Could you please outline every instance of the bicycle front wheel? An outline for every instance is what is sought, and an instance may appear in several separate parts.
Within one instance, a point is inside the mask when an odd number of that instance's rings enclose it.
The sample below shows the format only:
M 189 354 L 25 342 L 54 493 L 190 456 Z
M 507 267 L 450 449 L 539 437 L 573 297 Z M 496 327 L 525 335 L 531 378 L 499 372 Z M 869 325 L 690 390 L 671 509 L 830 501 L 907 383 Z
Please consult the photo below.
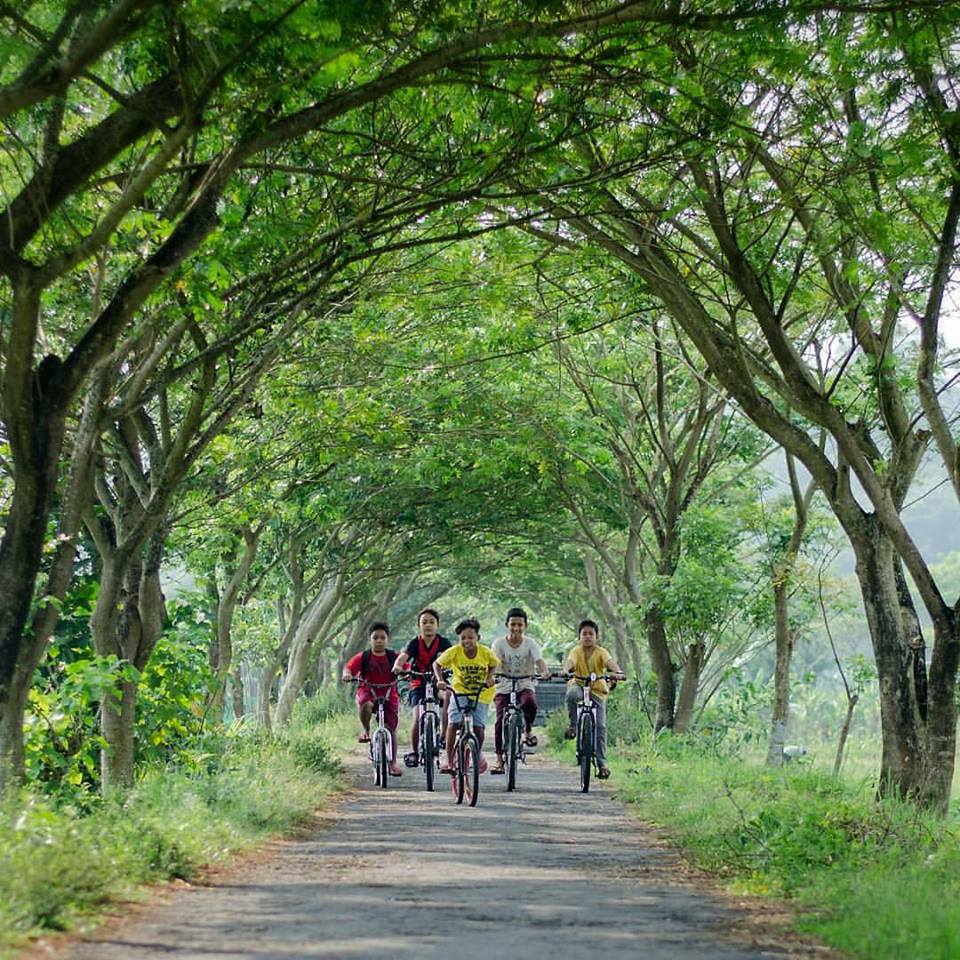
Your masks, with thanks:
M 479 794 L 480 760 L 480 749 L 477 741 L 472 736 L 465 745 L 464 754 L 465 767 L 464 786 L 466 798 L 470 806 L 476 806 Z
M 466 770 L 467 762 L 467 745 L 461 741 L 457 747 L 455 761 L 456 765 L 454 781 L 454 791 L 457 804 L 462 804 L 465 796 L 467 774 Z
M 376 735 L 377 739 L 377 744 L 375 753 L 376 775 L 376 782 L 382 789 L 386 789 L 388 785 L 388 739 L 385 731 L 378 731 Z
M 434 777 L 436 766 L 435 762 L 436 758 L 435 750 L 436 743 L 435 719 L 432 713 L 428 713 L 424 718 L 420 734 L 420 742 L 422 752 L 427 791 L 432 792 L 434 788 Z
M 505 742 L 507 746 L 507 791 L 513 791 L 516 787 L 517 768 L 520 750 L 520 725 L 518 716 L 514 711 L 508 719 Z
M 577 743 L 578 747 L 578 758 L 580 769 L 580 783 L 581 791 L 586 793 L 589 789 L 593 759 L 594 743 L 594 719 L 590 713 L 584 713 L 581 718 L 578 733 Z

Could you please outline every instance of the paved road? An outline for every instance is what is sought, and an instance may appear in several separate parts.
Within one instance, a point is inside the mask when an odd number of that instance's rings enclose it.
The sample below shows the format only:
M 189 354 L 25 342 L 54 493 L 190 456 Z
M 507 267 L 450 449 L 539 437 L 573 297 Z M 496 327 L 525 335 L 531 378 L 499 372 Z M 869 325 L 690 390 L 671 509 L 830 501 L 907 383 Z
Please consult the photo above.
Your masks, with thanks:
M 419 771 L 409 771 L 385 793 L 371 787 L 368 763 L 351 767 L 363 781 L 341 802 L 334 822 L 309 838 L 282 842 L 275 857 L 230 871 L 213 885 L 176 891 L 136 921 L 113 926 L 68 953 L 75 960 L 289 960 L 295 958 L 466 960 L 481 956 L 543 960 L 642 958 L 646 960 L 746 960 L 789 955 L 786 951 L 739 944 L 728 934 L 739 918 L 726 905 L 690 887 L 659 881 L 677 863 L 672 854 L 650 840 L 605 785 L 580 795 L 575 770 L 537 756 L 521 772 L 518 792 L 507 794 L 502 777 L 483 776 L 478 808 L 456 807 L 443 777 L 441 792 L 426 794 Z

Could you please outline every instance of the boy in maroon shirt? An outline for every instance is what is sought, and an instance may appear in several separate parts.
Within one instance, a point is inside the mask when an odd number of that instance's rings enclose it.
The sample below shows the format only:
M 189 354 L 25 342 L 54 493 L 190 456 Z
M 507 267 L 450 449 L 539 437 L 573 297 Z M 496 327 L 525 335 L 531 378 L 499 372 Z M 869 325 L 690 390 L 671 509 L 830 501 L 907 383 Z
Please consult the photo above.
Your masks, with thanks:
M 440 617 L 437 611 L 431 608 L 424 608 L 418 615 L 418 636 L 411 640 L 397 658 L 394 668 L 396 674 L 405 669 L 412 669 L 422 673 L 432 673 L 433 663 L 440 654 L 451 646 L 450 641 L 439 634 Z M 424 695 L 424 682 L 416 677 L 410 684 L 409 703 L 414 708 L 411 732 L 411 752 L 404 756 L 405 765 L 416 768 L 419 757 L 419 717 Z M 447 705 L 450 693 L 440 693 L 435 687 L 435 695 L 440 699 L 441 733 L 445 738 Z
M 377 696 L 384 696 L 386 700 L 384 711 L 385 723 L 391 734 L 392 750 L 390 775 L 398 777 L 403 774 L 396 761 L 397 753 L 396 733 L 399 711 L 399 696 L 392 669 L 397 658 L 396 652 L 388 649 L 390 633 L 388 625 L 383 622 L 374 622 L 369 627 L 369 649 L 356 654 L 344 665 L 343 680 L 347 682 L 359 677 L 367 682 L 358 686 L 356 700 L 363 732 L 359 739 L 362 744 L 370 741 L 370 724 L 374 708 L 374 702 Z

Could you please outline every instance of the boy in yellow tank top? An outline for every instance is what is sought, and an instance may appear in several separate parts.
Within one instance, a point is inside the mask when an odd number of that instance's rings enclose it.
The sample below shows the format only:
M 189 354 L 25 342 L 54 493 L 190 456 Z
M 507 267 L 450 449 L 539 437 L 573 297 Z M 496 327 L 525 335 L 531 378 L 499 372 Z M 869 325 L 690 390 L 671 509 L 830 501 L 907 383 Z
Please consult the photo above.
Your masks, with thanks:
M 566 672 L 582 676 L 607 673 L 618 674 L 623 672 L 607 649 L 598 645 L 599 627 L 593 620 L 582 620 L 578 627 L 579 644 L 568 653 L 564 666 Z M 598 777 L 605 780 L 611 773 L 606 765 L 606 698 L 609 692 L 607 683 L 600 679 L 591 684 L 591 695 L 596 707 L 596 753 L 598 764 Z M 577 704 L 583 700 L 584 681 L 570 679 L 566 696 L 569 724 L 565 732 L 565 739 L 572 739 L 576 736 Z M 611 679 L 611 688 L 617 682 Z

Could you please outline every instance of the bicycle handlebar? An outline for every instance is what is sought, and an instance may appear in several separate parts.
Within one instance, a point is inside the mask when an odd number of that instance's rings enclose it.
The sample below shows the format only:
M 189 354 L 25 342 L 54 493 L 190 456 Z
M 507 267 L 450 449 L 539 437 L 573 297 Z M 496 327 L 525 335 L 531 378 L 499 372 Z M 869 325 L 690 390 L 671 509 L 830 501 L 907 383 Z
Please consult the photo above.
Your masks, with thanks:
M 624 673 L 610 674 L 602 674 L 592 673 L 586 676 L 578 675 L 574 673 L 565 671 L 560 671 L 550 675 L 555 678 L 580 680 L 581 681 L 594 683 L 599 680 L 608 681 L 625 681 L 627 678 Z
M 396 686 L 400 678 L 396 678 L 388 683 L 376 683 L 362 677 L 351 677 L 342 681 L 348 683 L 364 684 L 370 688 L 379 688 L 385 690 Z

